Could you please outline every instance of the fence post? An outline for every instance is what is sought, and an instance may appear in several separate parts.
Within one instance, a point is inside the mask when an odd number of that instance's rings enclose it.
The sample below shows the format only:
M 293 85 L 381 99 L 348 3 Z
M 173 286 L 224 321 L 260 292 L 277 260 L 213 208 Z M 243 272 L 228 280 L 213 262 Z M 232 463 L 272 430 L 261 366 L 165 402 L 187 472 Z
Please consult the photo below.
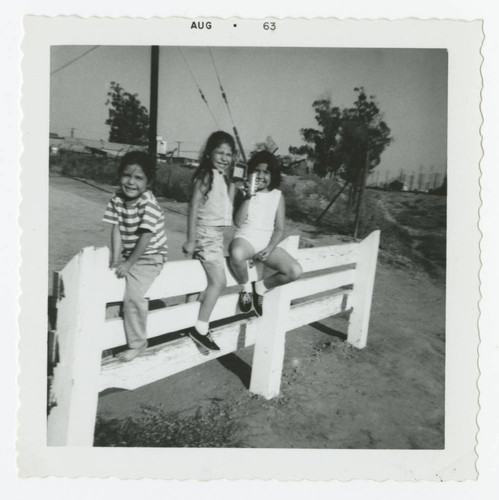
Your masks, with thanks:
M 50 400 L 53 405 L 48 417 L 48 446 L 92 446 L 97 408 L 102 349 L 101 339 L 102 329 L 105 319 L 105 291 L 100 283 L 99 277 L 108 265 L 109 252 L 107 248 L 95 250 L 92 246 L 84 249 L 68 263 L 61 273 L 63 289 L 58 304 L 56 333 L 60 355 L 60 363 L 55 367 Z
M 267 400 L 279 395 L 284 355 L 286 326 L 290 308 L 289 287 L 285 285 L 276 288 L 266 293 L 264 303 L 264 313 L 260 320 L 255 342 L 250 387 L 250 392 L 264 396 Z M 290 236 L 279 246 L 295 257 L 299 242 L 299 236 Z
M 353 287 L 351 298 L 351 305 L 353 309 L 350 315 L 347 338 L 347 342 L 358 348 L 366 347 L 375 275 L 380 235 L 380 231 L 376 230 L 359 243 L 357 262 Z

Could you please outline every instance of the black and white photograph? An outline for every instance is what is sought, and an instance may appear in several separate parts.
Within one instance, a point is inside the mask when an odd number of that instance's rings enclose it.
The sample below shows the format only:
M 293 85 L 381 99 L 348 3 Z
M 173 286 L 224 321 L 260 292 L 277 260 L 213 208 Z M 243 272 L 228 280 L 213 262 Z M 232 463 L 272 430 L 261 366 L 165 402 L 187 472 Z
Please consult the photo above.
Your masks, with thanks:
M 454 95 L 450 95 L 452 53 L 444 44 L 399 46 L 351 43 L 297 44 L 251 44 L 194 42 L 222 21 L 184 20 L 184 30 L 199 37 L 187 43 L 52 43 L 49 38 L 48 90 L 44 139 L 46 203 L 36 207 L 46 222 L 46 263 L 40 262 L 40 284 L 45 285 L 46 325 L 38 325 L 47 352 L 39 352 L 45 391 L 45 444 L 48 454 L 67 449 L 164 450 L 298 450 L 433 451 L 443 453 L 453 449 L 459 405 L 449 407 L 455 385 L 449 371 L 461 358 L 452 348 L 460 337 L 448 312 L 459 287 L 448 258 L 462 261 L 454 243 L 459 236 L 449 203 L 457 169 L 449 139 L 454 127 L 449 118 Z M 258 26 L 266 36 L 280 31 L 284 22 L 264 19 Z M 411 472 L 407 477 L 439 478 L 428 463 L 423 473 Z M 244 20 L 224 20 L 226 30 L 237 31 Z M 477 236 L 466 226 L 470 246 Z M 472 440 L 472 424 L 461 432 Z

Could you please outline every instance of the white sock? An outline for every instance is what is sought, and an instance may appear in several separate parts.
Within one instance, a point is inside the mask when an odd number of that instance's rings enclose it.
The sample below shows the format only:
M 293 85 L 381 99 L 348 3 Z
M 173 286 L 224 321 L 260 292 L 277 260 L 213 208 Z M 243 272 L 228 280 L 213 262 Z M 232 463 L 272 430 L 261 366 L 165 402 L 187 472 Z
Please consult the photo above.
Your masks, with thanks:
M 198 320 L 194 326 L 197 331 L 202 335 L 207 335 L 209 328 L 209 322 L 206 322 Z
M 250 293 L 252 292 L 252 287 L 250 282 L 249 281 L 246 283 L 242 284 L 242 290 L 240 291 Z
M 256 293 L 260 295 L 264 295 L 268 290 L 265 286 L 263 280 L 261 280 L 255 282 L 255 289 Z

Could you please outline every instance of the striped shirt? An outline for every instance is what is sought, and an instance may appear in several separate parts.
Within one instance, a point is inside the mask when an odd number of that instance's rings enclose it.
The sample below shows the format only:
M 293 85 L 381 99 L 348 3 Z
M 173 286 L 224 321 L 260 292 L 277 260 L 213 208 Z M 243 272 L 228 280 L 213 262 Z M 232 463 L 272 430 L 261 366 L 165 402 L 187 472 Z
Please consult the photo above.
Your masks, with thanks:
M 122 194 L 118 192 L 112 197 L 107 206 L 104 214 L 103 221 L 112 224 L 118 224 L 119 226 L 123 248 L 123 256 L 128 257 L 136 245 L 142 232 L 152 232 L 152 237 L 143 254 L 144 255 L 159 254 L 166 255 L 167 252 L 166 237 L 163 212 L 153 194 L 149 191 L 145 191 L 133 205 L 127 207 Z

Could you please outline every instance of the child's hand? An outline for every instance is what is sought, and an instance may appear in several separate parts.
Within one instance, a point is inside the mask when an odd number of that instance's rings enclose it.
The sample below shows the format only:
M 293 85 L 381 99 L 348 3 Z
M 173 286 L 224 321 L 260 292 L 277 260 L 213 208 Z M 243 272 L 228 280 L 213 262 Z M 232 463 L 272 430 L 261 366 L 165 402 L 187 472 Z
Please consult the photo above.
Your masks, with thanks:
M 115 268 L 115 273 L 118 278 L 124 278 L 132 266 L 129 262 L 125 260 L 117 264 Z
M 254 258 L 255 260 L 264 261 L 262 262 L 266 261 L 274 249 L 272 246 L 268 246 L 257 254 L 256 254 Z
M 249 193 L 249 184 L 248 180 L 243 180 L 245 181 L 241 181 L 237 186 L 239 190 L 242 194 L 245 200 L 252 198 L 251 197 L 251 195 Z
M 117 258 L 111 258 L 109 262 L 109 269 L 115 269 L 119 262 L 119 259 Z
M 188 257 L 191 257 L 194 252 L 195 248 L 195 242 L 189 240 L 185 242 L 182 247 L 184 255 Z

